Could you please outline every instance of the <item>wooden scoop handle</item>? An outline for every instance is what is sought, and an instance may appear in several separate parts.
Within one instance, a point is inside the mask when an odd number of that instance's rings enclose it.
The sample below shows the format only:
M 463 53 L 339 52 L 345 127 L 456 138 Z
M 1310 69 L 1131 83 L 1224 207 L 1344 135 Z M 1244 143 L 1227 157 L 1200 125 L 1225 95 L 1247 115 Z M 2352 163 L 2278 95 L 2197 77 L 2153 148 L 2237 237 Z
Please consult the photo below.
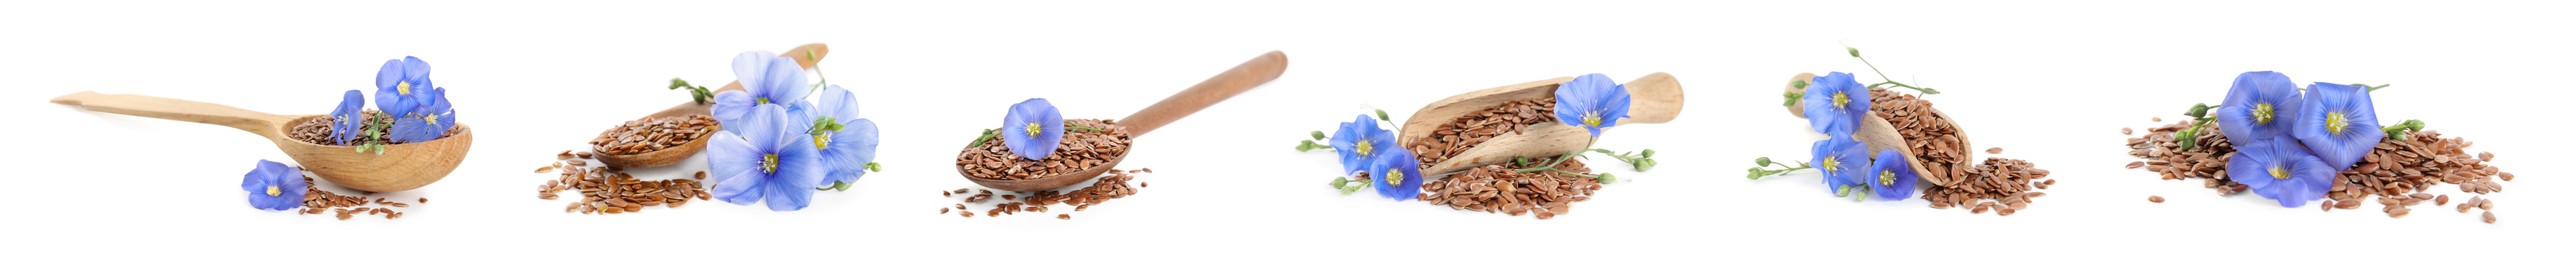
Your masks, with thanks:
M 1281 51 L 1271 51 L 1232 68 L 1124 118 L 1119 123 L 1127 129 L 1133 137 L 1140 136 L 1217 103 L 1275 79 L 1285 71 L 1288 63 L 1286 56 Z
M 77 107 L 89 110 L 109 113 L 228 126 L 272 139 L 283 138 L 283 124 L 292 117 L 257 112 L 223 105 L 176 99 L 128 94 L 103 94 L 91 91 L 83 91 L 54 98 L 49 102 Z
M 825 43 L 811 43 L 799 46 L 785 52 L 778 53 L 778 56 L 796 60 L 801 67 L 805 69 L 815 67 L 818 62 L 828 55 L 829 49 Z M 710 104 L 698 104 L 688 101 L 649 116 L 653 118 L 658 118 L 702 114 L 710 114 Z M 710 91 L 716 94 L 721 92 L 736 91 L 744 91 L 743 86 L 735 80 Z

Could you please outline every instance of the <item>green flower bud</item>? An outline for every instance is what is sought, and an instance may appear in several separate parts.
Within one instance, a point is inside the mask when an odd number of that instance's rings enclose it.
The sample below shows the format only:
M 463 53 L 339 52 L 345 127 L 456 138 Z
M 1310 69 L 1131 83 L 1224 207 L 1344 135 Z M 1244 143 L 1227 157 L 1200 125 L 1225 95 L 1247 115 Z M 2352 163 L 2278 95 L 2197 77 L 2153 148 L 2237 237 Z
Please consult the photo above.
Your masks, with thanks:
M 1597 177 L 1597 181 L 1603 184 L 1610 184 L 1614 183 L 1617 179 L 1613 174 L 1609 173 L 1602 173 Z
M 1317 140 L 1323 140 L 1328 139 L 1323 131 L 1312 131 L 1311 133 L 1312 139 Z

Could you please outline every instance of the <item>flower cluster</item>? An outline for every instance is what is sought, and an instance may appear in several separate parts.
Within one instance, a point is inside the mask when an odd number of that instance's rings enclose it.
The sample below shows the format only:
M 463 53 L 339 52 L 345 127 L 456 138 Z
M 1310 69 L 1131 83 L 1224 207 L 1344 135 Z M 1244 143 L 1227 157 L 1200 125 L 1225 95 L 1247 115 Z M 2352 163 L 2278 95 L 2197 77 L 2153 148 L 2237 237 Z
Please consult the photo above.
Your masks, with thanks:
M 377 74 L 376 91 L 373 97 L 374 111 L 381 112 L 381 117 L 369 117 L 364 114 L 365 100 L 360 90 L 348 90 L 330 115 L 333 121 L 329 138 L 333 145 L 356 146 L 359 151 L 371 151 L 380 154 L 388 144 L 423 142 L 441 138 L 456 126 L 455 110 L 447 98 L 446 89 L 435 86 L 430 76 L 430 65 L 413 56 L 386 61 Z
M 823 77 L 818 84 L 810 84 L 805 70 L 794 60 L 766 52 L 747 52 L 734 57 L 733 69 L 745 91 L 718 93 L 711 110 L 724 129 L 714 134 L 706 154 L 715 180 L 714 198 L 735 204 L 746 205 L 762 201 L 773 211 L 790 211 L 806 208 L 815 190 L 845 190 L 867 171 L 877 171 L 879 166 L 873 161 L 879 141 L 877 124 L 859 117 L 857 102 L 851 92 L 839 86 L 827 84 Z M 820 101 L 815 103 L 805 100 L 814 94 Z
M 1872 153 L 1867 143 L 1851 138 L 1863 125 L 1871 110 L 1870 89 L 1876 85 L 1861 85 L 1851 73 L 1833 72 L 1803 82 L 1792 83 L 1805 91 L 1796 104 L 1802 104 L 1805 117 L 1813 129 L 1828 136 L 1825 140 L 1816 142 L 1812 150 L 1815 160 L 1811 163 L 1802 162 L 1778 169 L 1751 168 L 1748 178 L 1755 179 L 1768 176 L 1783 175 L 1797 170 L 1814 169 L 1821 173 L 1829 191 L 1839 197 L 1855 197 L 1863 200 L 1873 193 L 1878 198 L 1891 201 L 1911 198 L 1920 180 L 1908 160 L 1907 155 L 1893 149 L 1885 149 Z M 1759 167 L 1770 167 L 1778 164 L 1765 157 L 1755 160 Z
M 1331 186 L 1347 195 L 1369 186 L 1385 197 L 1400 200 L 1414 199 L 1418 196 L 1425 177 L 1414 154 L 1397 142 L 1395 132 L 1383 127 L 1393 123 L 1385 110 L 1374 109 L 1372 114 L 1355 116 L 1351 121 L 1341 123 L 1331 138 L 1323 131 L 1310 132 L 1311 140 L 1302 140 L 1296 149 L 1303 152 L 1318 149 L 1334 150 L 1346 176 L 1335 178 Z M 1595 138 L 1606 128 L 1616 126 L 1620 119 L 1628 118 L 1631 98 L 1625 87 L 1600 74 L 1590 74 L 1577 77 L 1560 85 L 1553 94 L 1557 99 L 1555 120 L 1566 125 L 1583 128 Z M 1608 173 L 1592 175 L 1556 169 L 1557 164 L 1588 151 L 1597 151 L 1628 163 L 1641 172 L 1656 165 L 1651 149 L 1634 152 L 1618 153 L 1602 149 L 1590 149 L 1588 143 L 1586 149 L 1563 155 L 1548 164 L 1516 171 L 1552 171 L 1598 179 L 1603 183 L 1614 182 L 1616 177 Z M 1365 174 L 1369 178 L 1354 178 Z
M 2348 168 L 2361 159 L 2386 137 L 2389 129 L 2379 124 L 2369 94 L 2371 87 L 2317 82 L 2300 91 L 2284 74 L 2266 71 L 2244 73 L 2237 77 L 2221 106 L 2197 106 L 2190 113 L 2201 124 L 2212 122 L 2219 125 L 2222 131 L 2238 150 L 2227 165 L 2228 177 L 2251 188 L 2254 193 L 2277 201 L 2284 207 L 2297 207 L 2322 198 L 2331 190 L 2338 171 Z M 2204 127 L 2194 127 L 2178 134 L 2183 140 L 2183 146 L 2194 146 L 2194 131 Z M 2393 128 L 2416 128 L 2416 120 Z M 2207 117 L 2206 109 L 2214 109 L 2213 117 Z

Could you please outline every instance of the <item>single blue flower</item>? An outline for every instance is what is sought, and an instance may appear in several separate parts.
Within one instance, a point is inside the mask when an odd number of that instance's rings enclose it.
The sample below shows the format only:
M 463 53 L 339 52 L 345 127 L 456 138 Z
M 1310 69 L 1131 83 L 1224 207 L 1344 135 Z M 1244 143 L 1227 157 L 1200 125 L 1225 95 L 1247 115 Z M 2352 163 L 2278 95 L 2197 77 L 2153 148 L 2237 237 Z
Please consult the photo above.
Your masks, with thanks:
M 1385 147 L 1373 164 L 1368 167 L 1372 181 L 1371 185 L 1380 195 L 1400 201 L 1416 198 L 1420 193 L 1420 185 L 1425 181 L 1417 161 L 1412 153 L 1403 147 Z
M 736 132 L 722 131 L 715 134 L 709 146 L 707 161 L 715 178 L 714 198 L 734 204 L 745 205 L 763 200 L 769 209 L 776 211 L 792 211 L 807 207 L 814 192 L 826 174 L 820 160 L 821 156 L 812 142 L 812 138 L 799 127 L 788 126 L 794 121 L 780 104 L 759 104 L 744 115 L 744 124 L 723 126 L 740 128 Z
M 2235 79 L 2225 99 L 2217 111 L 2216 116 L 2222 132 L 2233 145 L 2241 146 L 2287 134 L 2292 120 L 2281 120 L 2280 117 L 2293 117 L 2303 98 L 2286 75 L 2269 71 L 2244 72 Z
M 1553 93 L 1557 99 L 1554 113 L 1558 120 L 1569 125 L 1585 127 L 1588 132 L 1597 137 L 1603 128 L 1615 126 L 1619 119 L 1629 117 L 1628 112 L 1632 99 L 1624 86 L 1616 83 L 1605 75 L 1595 73 L 1579 76 L 1562 84 Z
M 1816 142 L 1813 153 L 1816 160 L 1812 166 L 1822 172 L 1829 190 L 1838 194 L 1850 188 L 1866 184 L 1871 165 L 1870 152 L 1863 142 L 1851 139 L 1847 134 L 1833 136 L 1827 140 Z
M 1011 106 L 1007 114 L 1001 131 L 1002 141 L 1014 153 L 1024 158 L 1036 161 L 1043 159 L 1059 148 L 1066 127 L 1060 112 L 1044 98 L 1032 98 Z
M 362 128 L 363 118 L 362 112 L 365 102 L 365 96 L 358 90 L 347 90 L 344 95 L 342 101 L 331 114 L 332 121 L 331 128 L 331 138 L 335 145 L 350 145 L 350 142 L 362 135 Z
M 1852 73 L 1832 72 L 1826 75 L 1813 78 L 1810 85 L 1805 88 L 1804 95 L 1799 102 L 1802 108 L 1804 116 L 1809 120 L 1810 126 L 1819 132 L 1836 136 L 1846 136 L 1857 131 L 1871 107 L 1871 95 L 1868 89 L 1856 81 Z
M 807 73 L 794 59 L 779 57 L 770 52 L 756 51 L 738 54 L 733 60 L 733 71 L 745 92 L 723 92 L 716 95 L 716 102 L 711 109 L 716 120 L 728 126 L 745 117 L 756 104 L 786 104 L 786 111 L 802 114 L 804 100 L 813 90 L 807 79 Z
M 377 74 L 377 91 L 374 97 L 377 109 L 388 115 L 397 117 L 408 115 L 411 111 L 429 98 L 424 96 L 425 90 L 434 86 L 429 77 L 430 67 L 426 62 L 413 56 L 386 61 Z
M 1891 201 L 1903 200 L 1912 196 L 1919 182 L 1923 181 L 1911 167 L 1904 154 L 1894 149 L 1887 149 L 1878 152 L 1874 161 L 1875 170 L 1867 181 L 1880 199 Z
M 446 92 L 444 88 L 433 88 L 421 90 L 428 99 L 412 111 L 411 116 L 399 117 L 391 127 L 388 138 L 393 142 L 411 143 L 428 141 L 443 137 L 455 124 L 456 117 L 450 103 L 445 97 Z
M 2292 120 L 2294 125 L 2293 134 L 2314 155 L 2334 168 L 2344 169 L 2363 159 L 2385 136 L 2379 123 L 2367 87 L 2317 82 L 2310 86 L 2296 115 Z
M 244 191 L 248 191 L 248 200 L 254 208 L 276 211 L 290 210 L 301 206 L 308 184 L 296 169 L 279 162 L 261 160 L 254 168 L 245 175 L 241 187 Z
M 2227 166 L 2228 178 L 2245 185 L 2260 196 L 2276 200 L 2284 207 L 2299 207 L 2311 201 L 2323 199 L 2331 189 L 2339 168 L 2332 167 L 2309 153 L 2305 146 L 2292 137 L 2281 136 L 2238 148 L 2237 154 L 2232 156 Z
M 880 142 L 879 131 L 876 124 L 870 120 L 859 118 L 857 102 L 853 93 L 838 86 L 830 85 L 818 93 L 820 101 L 811 111 L 817 115 L 811 120 L 829 120 L 842 127 L 831 131 L 820 130 L 811 135 L 827 174 L 821 184 L 850 183 L 860 178 L 866 171 L 865 166 L 876 158 L 876 150 Z M 800 124 L 808 127 L 815 124 Z
M 1404 150 L 1396 143 L 1394 133 L 1379 127 L 1377 121 L 1368 115 L 1356 115 L 1352 121 L 1340 124 L 1338 129 L 1330 139 L 1329 144 L 1338 155 L 1344 170 L 1344 174 L 1349 175 L 1372 168 L 1372 162 L 1388 150 Z

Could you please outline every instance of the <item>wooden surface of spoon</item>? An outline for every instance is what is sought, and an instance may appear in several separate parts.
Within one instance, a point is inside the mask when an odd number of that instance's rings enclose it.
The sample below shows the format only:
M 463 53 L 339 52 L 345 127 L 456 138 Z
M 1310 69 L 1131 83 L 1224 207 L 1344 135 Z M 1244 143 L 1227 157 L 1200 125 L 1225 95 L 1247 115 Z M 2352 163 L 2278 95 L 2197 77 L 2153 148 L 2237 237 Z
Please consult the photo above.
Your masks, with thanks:
M 1891 149 L 1908 156 L 1900 158 L 1913 166 L 1913 170 L 1927 181 L 1936 185 L 1944 185 L 1953 178 L 1954 172 L 1946 173 L 1936 172 L 1921 166 L 1926 165 L 1915 156 L 1908 141 L 1903 138 L 1891 122 L 1872 112 L 1865 115 L 1858 131 L 1854 132 L 1852 138 L 1868 146 L 1871 153 Z M 1948 123 L 1958 141 L 1954 145 L 1959 150 L 1955 153 L 1957 165 L 1950 167 L 1951 171 L 1962 171 L 1972 166 L 1971 142 L 1962 128 L 1954 119 L 1934 108 L 1929 108 L 1930 112 Z M 1795 82 L 1810 82 L 1817 75 L 1810 73 L 1799 73 L 1788 82 L 1782 85 L 1783 92 L 1801 94 L 1806 90 L 1794 87 Z M 1787 107 L 1789 112 L 1798 117 L 1803 118 L 1803 101 Z
M 1479 166 L 1509 162 L 1515 157 L 1559 156 L 1582 149 L 1595 138 L 1584 128 L 1553 122 L 1533 124 L 1519 132 L 1498 135 L 1423 170 L 1429 176 L 1440 176 Z M 1553 79 L 1515 84 L 1459 94 L 1430 104 L 1408 117 L 1397 140 L 1402 145 L 1411 147 L 1430 137 L 1434 130 L 1470 114 L 1515 100 L 1553 97 L 1557 88 L 1573 77 L 1561 77 Z M 1631 96 L 1629 117 L 1618 121 L 1618 125 L 1666 123 L 1678 117 L 1684 104 L 1683 90 L 1677 79 L 1667 73 L 1656 72 L 1624 83 Z
M 294 125 L 307 121 L 329 119 L 326 115 L 284 116 L 251 111 L 222 105 L 184 100 L 128 94 L 106 94 L 84 91 L 54 98 L 50 102 L 102 112 L 228 126 L 255 134 L 268 139 L 296 162 L 322 179 L 352 189 L 375 192 L 394 192 L 419 188 L 441 179 L 450 173 L 461 163 L 470 147 L 473 135 L 468 124 L 458 124 L 447 137 L 423 142 L 388 145 L 381 154 L 358 152 L 353 147 L 315 144 L 290 138 L 287 132 Z M 218 153 L 214 151 L 192 151 L 198 153 Z
M 681 162 L 701 152 L 707 145 L 709 137 L 705 136 L 673 147 L 652 151 L 633 154 L 607 154 L 600 151 L 596 157 L 597 161 L 610 165 L 625 168 L 641 168 L 671 165 Z M 828 47 L 822 43 L 810 43 L 778 54 L 778 56 L 793 59 L 804 69 L 813 67 L 828 54 Z M 697 104 L 689 101 L 644 117 L 666 120 L 695 115 L 710 115 L 710 103 Z M 711 92 L 716 93 L 733 91 L 744 91 L 742 85 L 735 80 Z M 717 123 L 705 130 L 713 132 L 720 131 L 721 127 Z M 601 134 L 611 134 L 612 128 Z
M 1241 64 L 1121 119 L 1118 124 L 1127 130 L 1133 140 L 1130 148 L 1134 150 L 1137 138 L 1209 106 L 1276 79 L 1286 70 L 1288 63 L 1286 55 L 1279 51 L 1271 51 Z M 1115 167 L 1125 159 L 1130 149 L 1124 149 L 1121 154 L 1113 155 L 1113 159 L 1098 166 L 1066 174 L 1018 180 L 993 179 L 979 178 L 968 174 L 965 167 L 958 172 L 964 177 L 978 184 L 994 189 L 1013 191 L 1042 191 L 1053 190 L 1090 180 Z

